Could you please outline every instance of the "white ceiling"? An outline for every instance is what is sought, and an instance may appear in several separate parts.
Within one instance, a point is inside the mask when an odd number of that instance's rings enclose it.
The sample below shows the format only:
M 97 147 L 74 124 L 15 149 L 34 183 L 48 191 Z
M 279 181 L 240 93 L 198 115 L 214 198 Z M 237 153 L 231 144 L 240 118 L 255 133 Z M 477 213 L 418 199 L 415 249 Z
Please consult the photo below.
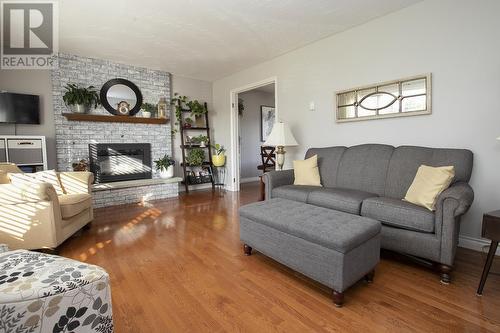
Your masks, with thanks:
M 275 57 L 317 40 L 410 5 L 421 0 L 140 0 L 60 0 L 60 48 L 62 52 L 112 60 L 129 64 L 165 70 L 178 75 L 207 80 L 214 80 Z

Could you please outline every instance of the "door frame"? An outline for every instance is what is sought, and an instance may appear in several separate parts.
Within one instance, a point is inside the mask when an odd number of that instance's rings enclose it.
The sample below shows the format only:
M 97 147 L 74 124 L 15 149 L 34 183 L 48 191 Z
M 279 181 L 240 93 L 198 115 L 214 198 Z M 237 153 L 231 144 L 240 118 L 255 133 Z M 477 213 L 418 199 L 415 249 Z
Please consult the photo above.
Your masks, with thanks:
M 231 126 L 231 156 L 230 154 L 231 176 L 232 182 L 228 185 L 228 190 L 235 191 L 240 191 L 240 164 L 239 137 L 239 127 L 238 104 L 238 94 L 271 84 L 274 84 L 275 112 L 275 118 L 277 122 L 279 118 L 278 97 L 277 90 L 278 92 L 278 81 L 276 76 L 274 76 L 266 79 L 255 82 L 230 90 L 230 105 L 231 115 L 230 120 Z

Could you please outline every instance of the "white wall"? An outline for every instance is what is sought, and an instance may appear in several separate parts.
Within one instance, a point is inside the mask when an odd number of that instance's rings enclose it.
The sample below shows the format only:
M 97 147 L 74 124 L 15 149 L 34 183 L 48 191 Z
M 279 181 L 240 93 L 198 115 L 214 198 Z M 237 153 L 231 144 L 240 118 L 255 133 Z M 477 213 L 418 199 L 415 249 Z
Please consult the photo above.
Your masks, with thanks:
M 50 80 L 50 72 L 47 70 L 0 70 L 0 91 L 4 90 L 10 92 L 40 95 L 40 105 L 41 125 L 35 125 L 21 124 L 17 125 L 17 135 L 42 135 L 46 136 L 47 142 L 48 168 L 55 168 L 56 164 L 55 132 L 52 96 L 52 86 Z M 0 124 L 0 134 L 5 135 L 14 135 L 16 131 L 14 124 Z
M 296 148 L 287 148 L 289 159 L 302 157 L 308 147 L 378 143 L 397 145 L 409 144 L 436 147 L 454 147 L 471 149 L 475 153 L 474 169 L 471 182 L 476 194 L 475 203 L 462 222 L 462 234 L 476 238 L 480 237 L 482 212 L 500 208 L 500 142 L 494 139 L 500 135 L 500 104 L 498 100 L 500 89 L 500 45 L 498 41 L 500 30 L 500 0 L 467 1 L 444 0 L 437 1 L 428 0 L 314 43 L 269 61 L 214 82 L 213 87 L 213 103 L 217 112 L 214 122 L 217 140 L 230 148 L 230 90 L 277 75 L 277 93 L 279 118 L 288 122 L 300 146 Z M 337 124 L 334 119 L 334 91 L 429 72 L 433 73 L 433 115 Z M 316 111 L 308 111 L 309 101 L 315 101 Z
M 243 99 L 244 110 L 242 115 L 239 118 L 240 132 L 239 130 L 240 142 L 240 179 L 256 178 L 263 173 L 256 168 L 263 163 L 260 154 L 260 146 L 262 145 L 261 136 L 261 105 L 274 106 L 274 93 L 256 90 L 251 91 L 240 93 L 238 97 Z
M 172 93 L 178 92 L 181 95 L 185 95 L 192 100 L 196 99 L 202 102 L 207 102 L 209 118 L 209 122 L 211 122 L 214 116 L 215 111 L 214 110 L 212 100 L 212 84 L 211 82 L 172 75 Z M 173 139 L 173 156 L 176 161 L 175 175 L 178 176 L 183 177 L 183 173 L 180 164 L 182 161 L 182 152 L 180 148 L 181 143 L 180 136 L 180 131 L 178 131 Z M 193 189 L 206 187 L 209 185 L 199 185 L 197 186 L 192 186 Z M 172 122 L 175 123 L 175 112 L 172 110 Z M 212 129 L 210 134 L 212 138 L 214 133 L 213 128 L 213 124 L 209 124 Z M 180 185 L 180 190 L 184 189 L 184 185 Z

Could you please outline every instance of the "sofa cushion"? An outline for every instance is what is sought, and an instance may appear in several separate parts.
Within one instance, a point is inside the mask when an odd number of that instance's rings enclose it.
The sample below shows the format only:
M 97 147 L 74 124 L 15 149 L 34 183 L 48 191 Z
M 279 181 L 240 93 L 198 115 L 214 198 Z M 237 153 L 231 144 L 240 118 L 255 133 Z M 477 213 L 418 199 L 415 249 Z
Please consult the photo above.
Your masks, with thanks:
M 347 148 L 339 146 L 339 147 L 314 148 L 310 148 L 306 153 L 305 158 L 309 158 L 315 155 L 319 156 L 318 157 L 318 166 L 321 180 L 321 184 L 325 187 L 335 187 L 338 185 L 336 183 L 338 167 L 343 154 Z
M 394 148 L 393 146 L 377 144 L 367 144 L 350 147 L 343 154 L 339 165 L 336 183 L 336 187 L 347 188 L 374 193 L 380 195 L 384 195 L 387 170 Z
M 307 203 L 314 205 L 337 210 L 353 214 L 360 215 L 362 201 L 371 197 L 377 197 L 378 195 L 371 193 L 362 191 L 340 188 L 321 188 L 323 189 L 318 189 L 311 192 L 308 197 Z
M 310 192 L 319 188 L 316 186 L 294 185 L 286 185 L 282 186 L 276 188 L 272 190 L 272 198 L 280 198 L 292 200 L 306 203 Z
M 435 225 L 434 220 L 435 214 L 427 209 L 402 200 L 384 197 L 379 197 L 377 198 L 369 198 L 363 201 L 362 205 L 361 214 L 363 216 L 372 218 L 380 221 L 384 224 L 391 225 L 410 230 L 433 233 Z
M 469 181 L 471 174 L 473 162 L 473 155 L 471 151 L 464 149 L 454 149 L 432 148 L 408 146 L 400 146 L 395 149 L 391 159 L 387 173 L 385 192 L 384 196 L 401 199 L 405 196 L 420 166 L 425 165 L 437 167 L 442 166 L 454 166 L 455 174 L 454 182 L 460 181 L 465 182 Z
M 294 201 L 278 198 L 257 202 L 241 207 L 239 211 L 241 217 L 248 219 L 254 222 L 262 224 L 288 234 L 342 253 L 346 253 L 374 237 L 379 235 L 381 231 L 381 226 L 380 222 L 372 219 Z
M 58 198 L 61 210 L 62 218 L 67 219 L 72 217 L 91 207 L 92 203 L 92 195 L 85 193 L 81 193 L 77 194 L 70 194 L 58 196 Z

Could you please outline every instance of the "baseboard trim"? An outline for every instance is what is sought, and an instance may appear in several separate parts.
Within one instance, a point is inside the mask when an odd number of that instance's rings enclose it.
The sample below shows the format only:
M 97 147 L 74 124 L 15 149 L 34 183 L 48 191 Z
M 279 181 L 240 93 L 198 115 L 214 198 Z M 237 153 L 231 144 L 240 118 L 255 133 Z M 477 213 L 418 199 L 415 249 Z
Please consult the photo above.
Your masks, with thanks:
M 488 240 L 475 238 L 468 236 L 459 236 L 459 242 L 458 246 L 460 247 L 469 249 L 474 250 L 480 252 L 487 253 L 490 245 L 490 243 Z M 496 252 L 496 256 L 500 256 L 500 247 Z
M 258 177 L 254 177 L 244 178 L 240 179 L 240 184 L 244 183 L 255 182 L 259 181 L 259 177 L 257 176 Z

